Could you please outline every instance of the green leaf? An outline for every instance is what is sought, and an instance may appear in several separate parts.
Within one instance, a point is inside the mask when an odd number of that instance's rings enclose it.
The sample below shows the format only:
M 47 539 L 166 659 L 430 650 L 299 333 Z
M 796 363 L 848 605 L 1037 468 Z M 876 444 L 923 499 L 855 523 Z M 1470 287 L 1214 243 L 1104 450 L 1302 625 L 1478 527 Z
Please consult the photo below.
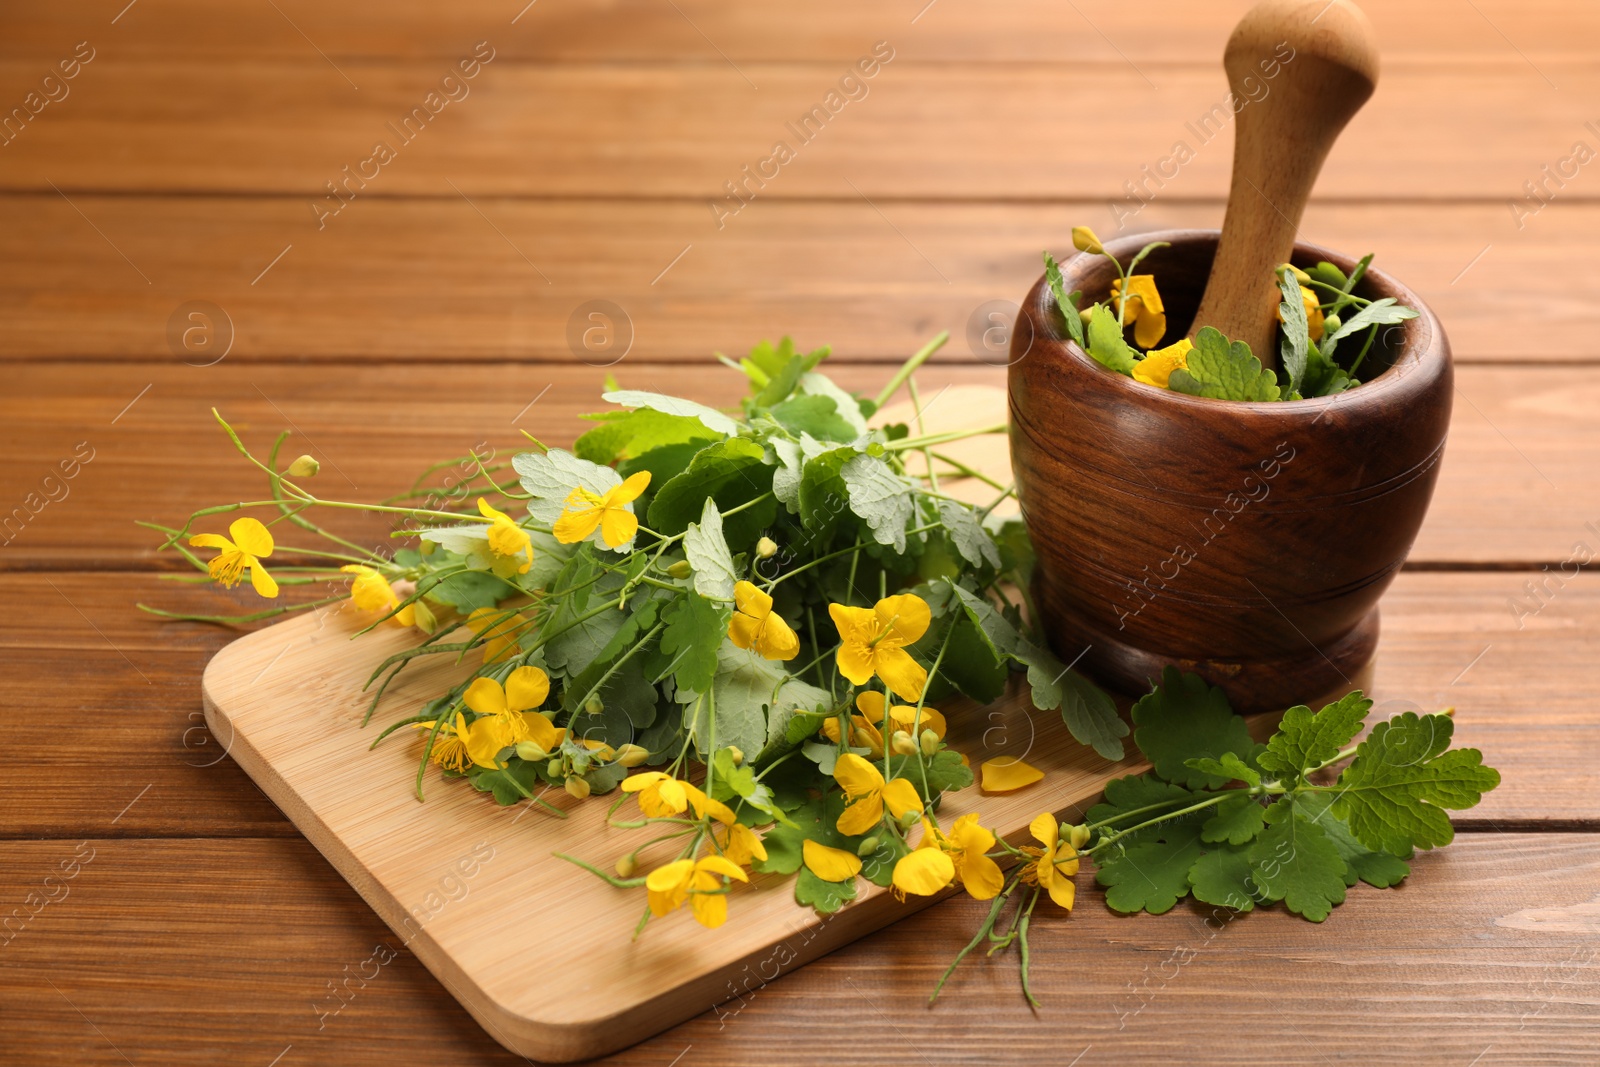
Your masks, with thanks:
M 1387 297 L 1372 302 L 1342 322 L 1340 328 L 1323 340 L 1325 346 L 1331 341 L 1336 342 L 1357 332 L 1375 325 L 1392 325 L 1418 317 L 1418 312 L 1410 307 L 1398 305 L 1395 298 Z
M 898 861 L 913 850 L 906 842 L 892 834 L 885 833 L 879 835 L 880 845 L 875 851 L 864 857 L 861 875 L 880 887 L 887 887 L 891 885 L 894 868 Z
M 737 577 L 731 552 L 723 532 L 723 521 L 714 499 L 707 497 L 704 502 L 700 523 L 690 523 L 683 538 L 685 555 L 692 569 L 692 584 L 696 593 L 703 597 L 726 600 L 732 598 Z
M 1210 818 L 1202 826 L 1202 840 L 1209 843 L 1225 842 L 1234 845 L 1243 845 L 1254 839 L 1263 829 L 1265 810 L 1257 799 L 1241 791 L 1237 796 L 1231 797 L 1218 804 Z
M 954 500 L 939 499 L 936 504 L 939 518 L 956 549 L 966 561 L 976 567 L 988 566 L 997 570 L 1001 567 L 1001 556 L 994 540 L 978 520 L 975 509 Z
M 1314 922 L 1320 922 L 1345 898 L 1347 866 L 1325 831 L 1318 825 L 1302 817 L 1289 797 L 1273 803 L 1266 813 L 1267 828 L 1248 852 L 1254 882 L 1269 899 L 1283 901 L 1289 910 Z
M 1170 804 L 1174 810 L 1184 806 L 1183 801 L 1195 801 L 1198 796 L 1189 790 L 1161 779 L 1150 773 L 1108 780 L 1104 788 L 1102 801 L 1090 808 L 1084 817 L 1087 823 L 1099 823 L 1114 819 L 1126 813 L 1160 804 Z M 1119 824 L 1124 827 L 1134 825 L 1139 819 L 1131 817 Z M 1116 826 L 1102 831 L 1106 835 L 1116 832 Z
M 684 532 L 689 524 L 701 516 L 707 497 L 714 498 L 724 518 L 724 532 L 729 544 L 745 544 L 754 540 L 776 516 L 776 501 L 765 501 L 732 516 L 726 515 L 730 510 L 767 494 L 771 487 L 772 471 L 764 462 L 764 449 L 753 440 L 729 438 L 702 449 L 683 473 L 673 478 L 657 489 L 649 510 L 649 526 L 658 532 L 673 535 Z
M 1220 758 L 1224 753 L 1249 754 L 1253 743 L 1244 719 L 1233 712 L 1222 689 L 1208 686 L 1202 678 L 1166 667 L 1160 685 L 1133 706 L 1134 742 L 1163 779 L 1192 787 L 1217 788 L 1226 784 L 1231 776 L 1196 770 L 1186 765 L 1189 759 L 1205 756 Z
M 877 543 L 894 547 L 895 553 L 903 555 L 907 549 L 906 528 L 913 514 L 913 500 L 909 481 L 893 472 L 881 458 L 859 453 L 845 462 L 840 469 L 840 476 L 846 488 L 851 511 L 866 522 Z
M 1221 754 L 1221 758 L 1201 757 L 1186 760 L 1186 767 L 1229 780 L 1243 781 L 1251 786 L 1260 786 L 1262 778 L 1259 772 L 1249 766 L 1238 756 L 1231 752 Z
M 854 877 L 844 882 L 827 882 L 818 877 L 808 868 L 802 867 L 798 873 L 795 886 L 795 899 L 798 904 L 814 908 L 819 914 L 828 915 L 834 913 L 856 897 L 856 883 Z
M 808 434 L 815 438 L 838 442 L 849 442 L 859 436 L 851 422 L 840 415 L 834 398 L 822 395 L 802 395 L 788 400 L 771 408 L 771 414 L 784 428 L 795 434 Z
M 1302 397 L 1317 397 L 1333 395 L 1349 388 L 1354 384 L 1348 373 L 1336 364 L 1313 343 L 1310 349 L 1306 374 L 1301 386 Z
M 645 599 L 632 606 L 631 611 L 615 613 L 620 621 L 605 643 L 578 672 L 572 673 L 569 659 L 569 681 L 562 695 L 562 707 L 569 712 L 578 712 L 586 702 L 591 691 L 619 660 L 640 642 L 656 624 L 662 600 Z M 656 691 L 646 683 L 649 693 L 647 717 L 643 709 L 636 710 L 630 717 L 642 719 L 635 724 L 641 727 L 648 725 L 654 715 Z M 637 660 L 634 675 L 642 680 L 643 648 L 631 658 Z M 639 701 L 645 699 L 634 687 Z M 609 704 L 602 689 L 602 700 Z
M 1189 872 L 1189 880 L 1193 896 L 1202 902 L 1242 912 L 1254 910 L 1257 891 L 1251 876 L 1251 864 L 1244 850 L 1225 848 L 1207 852 L 1194 863 Z
M 1070 670 L 1049 651 L 1024 640 L 1018 643 L 1013 657 L 1026 667 L 1034 706 L 1041 710 L 1060 709 L 1063 721 L 1075 740 L 1092 748 L 1103 758 L 1116 762 L 1124 757 L 1123 738 L 1129 734 L 1129 727 L 1121 718 L 1111 697 L 1078 672 Z
M 426 595 L 431 600 L 455 606 L 462 614 L 468 614 L 477 608 L 492 607 L 516 593 L 516 589 L 498 577 L 486 571 L 470 571 L 445 577 L 429 588 Z
M 510 806 L 521 802 L 531 795 L 539 795 L 544 788 L 539 777 L 537 764 L 512 757 L 503 769 L 497 770 L 475 767 L 470 770 L 467 776 L 473 787 L 480 792 L 492 793 L 497 803 L 503 806 Z
M 1100 856 L 1096 880 L 1107 888 L 1106 904 L 1114 910 L 1123 913 L 1146 911 L 1152 914 L 1163 914 L 1189 893 L 1189 872 L 1203 852 L 1199 837 L 1200 821 L 1194 814 L 1158 824 L 1126 839 Z
M 1295 275 L 1288 268 L 1278 271 L 1278 283 L 1284 298 L 1278 309 L 1283 326 L 1280 351 L 1282 365 L 1288 376 L 1286 391 L 1298 391 L 1305 375 L 1310 344 L 1309 327 L 1299 283 Z
M 655 675 L 671 670 L 678 689 L 701 692 L 711 689 L 719 664 L 719 651 L 727 634 L 731 608 L 708 600 L 692 592 L 688 592 L 669 607 L 663 616 L 666 626 L 660 641 L 660 653 L 668 663 L 655 666 Z
M 773 743 L 782 743 L 789 720 L 796 708 L 810 710 L 829 701 L 825 692 L 788 674 L 781 666 L 726 641 L 719 647 L 719 665 L 711 693 L 714 701 L 708 703 L 700 692 L 680 691 L 677 700 L 687 706 L 686 719 L 702 755 L 710 738 L 709 706 L 714 702 L 716 719 L 715 741 L 718 749 L 732 744 L 756 760 Z
M 836 384 L 830 377 L 820 373 L 812 372 L 801 375 L 798 389 L 801 395 L 827 397 L 834 400 L 837 415 L 850 426 L 858 437 L 868 432 L 868 426 L 862 414 L 861 402 Z
M 1122 328 L 1118 323 L 1115 314 L 1104 305 L 1096 305 L 1093 309 L 1087 333 L 1088 341 L 1088 354 L 1098 362 L 1115 372 L 1131 376 L 1139 355 L 1124 340 Z
M 1347 278 L 1337 266 L 1327 261 L 1321 261 L 1314 266 L 1306 269 L 1306 273 L 1315 280 L 1342 290 L 1347 285 Z
M 1409 866 L 1403 859 L 1388 852 L 1370 850 L 1358 841 L 1345 823 L 1327 811 L 1334 799 L 1330 793 L 1301 794 L 1296 797 L 1296 807 L 1303 815 L 1323 828 L 1347 865 L 1345 880 L 1349 887 L 1362 880 L 1377 888 L 1388 888 L 1403 880 L 1410 872 Z
M 673 415 L 695 418 L 716 434 L 733 436 L 738 434 L 740 425 L 736 420 L 714 409 L 691 401 L 649 392 L 630 390 L 623 390 L 605 393 L 602 398 L 607 402 L 634 409 L 645 408 Z
M 963 789 L 973 784 L 974 776 L 970 768 L 961 761 L 960 754 L 952 749 L 941 749 L 931 759 L 923 760 L 918 757 L 904 757 L 892 763 L 892 776 L 903 777 L 911 781 L 925 802 L 932 802 L 938 799 L 943 793 Z
M 1080 348 L 1085 347 L 1084 329 L 1076 302 L 1082 293 L 1076 291 L 1071 294 L 1064 293 L 1064 280 L 1059 266 L 1051 253 L 1047 249 L 1043 254 L 1047 284 L 1063 317 L 1067 333 Z
M 1195 346 L 1187 356 L 1187 366 L 1173 371 L 1168 383 L 1173 390 L 1191 395 L 1239 401 L 1275 401 L 1281 398 L 1274 372 L 1264 370 L 1245 342 L 1235 341 L 1230 344 L 1225 336 L 1211 327 L 1203 327 L 1195 337 Z
M 1283 779 L 1299 776 L 1330 761 L 1356 736 L 1373 703 L 1359 691 L 1353 691 L 1334 703 L 1327 705 L 1317 714 L 1304 704 L 1288 709 L 1258 762 L 1262 769 Z
M 665 447 L 694 443 L 702 445 L 718 439 L 719 435 L 710 430 L 698 419 L 691 416 L 673 415 L 646 408 L 631 411 L 607 413 L 596 420 L 601 424 L 583 434 L 574 443 L 572 452 L 581 459 L 608 466 Z
M 1444 809 L 1462 810 L 1474 806 L 1501 781 L 1498 771 L 1482 765 L 1482 755 L 1477 749 L 1449 749 L 1454 722 L 1445 715 L 1419 716 L 1410 711 L 1376 726 L 1357 749 L 1354 761 L 1339 777 L 1332 812 L 1344 819 L 1357 839 L 1370 849 L 1406 856 L 1415 848 L 1427 849 L 1450 843 L 1454 831 Z

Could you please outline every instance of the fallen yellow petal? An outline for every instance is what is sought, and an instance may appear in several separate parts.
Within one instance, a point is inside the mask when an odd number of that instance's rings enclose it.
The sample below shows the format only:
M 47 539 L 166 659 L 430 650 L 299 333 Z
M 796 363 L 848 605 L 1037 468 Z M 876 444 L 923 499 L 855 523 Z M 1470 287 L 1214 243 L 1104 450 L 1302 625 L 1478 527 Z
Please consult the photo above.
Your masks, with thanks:
M 821 880 L 832 882 L 841 882 L 853 878 L 862 869 L 861 859 L 854 853 L 820 844 L 807 838 L 802 847 L 804 865 Z
M 981 766 L 981 790 L 985 793 L 1002 793 L 1016 791 L 1044 779 L 1044 772 L 1015 757 L 1004 756 L 985 761 Z

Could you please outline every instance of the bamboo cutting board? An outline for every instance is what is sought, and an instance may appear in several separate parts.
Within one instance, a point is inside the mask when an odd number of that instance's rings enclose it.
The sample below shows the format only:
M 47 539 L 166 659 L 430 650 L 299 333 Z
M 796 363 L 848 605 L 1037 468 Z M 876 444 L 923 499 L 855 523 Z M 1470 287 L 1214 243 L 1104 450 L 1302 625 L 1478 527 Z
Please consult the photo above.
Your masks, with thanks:
M 430 766 L 423 803 L 411 791 L 421 744 L 408 728 L 367 751 L 382 726 L 414 710 L 467 672 L 433 657 L 401 674 L 366 730 L 359 725 L 369 698 L 361 687 L 381 660 L 414 644 L 414 636 L 388 625 L 352 641 L 367 618 L 345 603 L 244 636 L 215 655 L 203 677 L 204 704 L 211 733 L 469 1012 L 506 1048 L 536 1060 L 567 1061 L 604 1055 L 708 1010 L 731 1016 L 761 986 L 793 968 L 928 905 L 934 897 L 898 902 L 890 893 L 858 878 L 858 900 L 826 919 L 794 903 L 792 877 L 758 876 L 730 893 L 728 922 L 717 931 L 700 928 L 687 908 L 651 922 L 637 941 L 631 936 L 645 906 L 643 890 L 617 890 L 552 853 L 566 852 L 606 870 L 650 832 L 608 828 L 604 816 L 615 795 L 577 801 L 555 788 L 542 798 L 569 813 L 563 820 L 528 802 L 505 809 L 464 782 L 446 782 Z M 1038 712 L 1021 691 L 990 707 L 946 705 L 950 743 L 977 765 L 997 755 L 1021 757 L 1047 773 L 1045 780 L 1009 796 L 982 796 L 976 786 L 945 796 L 942 821 L 977 808 L 986 826 L 1020 844 L 1033 817 L 1045 809 L 1075 817 L 1098 798 L 1107 779 L 1146 769 L 1136 757 L 1114 765 L 1073 742 L 1056 712 Z M 1003 422 L 1004 390 L 986 389 L 940 407 L 939 429 Z M 1003 437 L 965 443 L 964 462 L 1004 477 L 1009 468 Z M 641 871 L 674 857 L 644 852 Z M 631 800 L 620 817 L 638 817 Z

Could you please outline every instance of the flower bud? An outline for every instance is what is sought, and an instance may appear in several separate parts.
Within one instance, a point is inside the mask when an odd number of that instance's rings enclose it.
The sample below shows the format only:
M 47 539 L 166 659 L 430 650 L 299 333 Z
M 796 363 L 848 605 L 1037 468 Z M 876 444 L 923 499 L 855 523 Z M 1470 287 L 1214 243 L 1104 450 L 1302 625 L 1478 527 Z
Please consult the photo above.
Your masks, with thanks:
M 588 772 L 591 762 L 588 756 L 579 755 L 572 758 L 571 763 L 573 773 L 577 775 L 583 775 Z
M 315 476 L 320 471 L 320 464 L 315 458 L 307 454 L 303 454 L 294 460 L 285 471 L 290 477 L 302 478 Z
M 872 740 L 871 736 L 865 728 L 858 726 L 853 729 L 851 736 L 853 747 L 872 748 Z
M 686 560 L 678 560 L 670 565 L 667 569 L 667 573 L 672 577 L 676 579 L 683 579 L 689 577 L 692 572 L 692 565 Z
M 1325 317 L 1324 322 L 1324 335 L 1335 332 L 1342 326 L 1342 322 L 1339 316 L 1335 314 L 1330 314 Z
M 649 757 L 649 750 L 637 744 L 627 743 L 618 748 L 615 755 L 615 761 L 625 767 L 630 768 L 638 767 L 646 762 Z
M 552 758 L 548 763 L 546 767 L 547 773 L 552 777 L 556 777 L 562 775 L 564 770 L 563 761 L 559 758 Z
M 1100 240 L 1091 228 L 1084 226 L 1077 226 L 1072 229 L 1072 243 L 1078 251 L 1094 254 L 1100 254 L 1105 251 Z
M 602 713 L 604 709 L 604 703 L 600 697 L 597 695 L 589 698 L 584 707 L 585 714 L 596 716 Z
M 768 537 L 764 536 L 758 540 L 755 551 L 757 557 L 763 559 L 768 559 L 775 555 L 778 547 L 775 541 Z
M 532 741 L 521 741 L 515 747 L 516 754 L 519 758 L 532 762 L 548 759 L 549 753 Z
M 1080 321 L 1086 326 L 1091 322 L 1093 315 L 1092 308 L 1084 308 L 1079 311 Z
M 908 811 L 899 817 L 897 821 L 900 828 L 903 832 L 908 830 L 915 825 L 920 819 L 922 812 L 920 808 L 915 810 Z
M 857 855 L 864 858 L 871 855 L 878 850 L 881 843 L 879 837 L 874 835 L 863 839 L 858 846 L 857 851 Z
M 1305 271 L 1290 263 L 1281 264 L 1279 270 L 1288 270 L 1297 280 L 1300 284 L 1304 285 L 1312 280 L 1310 276 Z
M 587 798 L 591 792 L 591 787 L 585 779 L 577 776 L 565 778 L 564 787 L 567 793 L 577 799 Z
M 617 860 L 615 864 L 615 870 L 618 876 L 622 878 L 627 878 L 632 877 L 636 869 L 636 862 L 635 855 L 631 853 L 624 855 Z
M 423 632 L 430 635 L 437 631 L 439 624 L 437 618 L 424 597 L 412 602 L 414 625 Z
M 1092 833 L 1086 825 L 1078 824 L 1065 828 L 1065 835 L 1069 843 L 1074 850 L 1081 850 L 1088 842 Z
M 922 730 L 919 740 L 920 749 L 923 756 L 931 758 L 939 750 L 940 740 L 937 734 L 931 728 Z
M 907 756 L 916 755 L 919 751 L 918 745 L 906 731 L 896 730 L 891 737 L 891 748 L 897 754 Z
M 730 754 L 732 764 L 736 767 L 741 765 L 744 759 L 744 755 L 741 749 L 736 746 L 728 746 L 727 750 Z

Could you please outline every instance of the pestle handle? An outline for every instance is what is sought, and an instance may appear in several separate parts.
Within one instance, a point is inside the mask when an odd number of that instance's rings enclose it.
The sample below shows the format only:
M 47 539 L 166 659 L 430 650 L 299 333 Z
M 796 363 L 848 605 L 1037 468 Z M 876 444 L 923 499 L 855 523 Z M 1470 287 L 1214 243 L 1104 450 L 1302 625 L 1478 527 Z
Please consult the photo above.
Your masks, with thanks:
M 1231 188 L 1217 254 L 1190 336 L 1203 326 L 1213 326 L 1232 339 L 1246 341 L 1265 367 L 1277 366 L 1276 309 L 1280 299 L 1274 269 L 1290 259 L 1304 208 L 1325 159 L 1339 133 L 1376 88 L 1379 63 L 1373 31 L 1364 13 L 1349 0 L 1264 0 L 1249 11 L 1232 32 L 1223 61 L 1235 99 L 1251 101 L 1238 113 Z M 1267 78 L 1262 63 L 1280 63 L 1276 78 Z

